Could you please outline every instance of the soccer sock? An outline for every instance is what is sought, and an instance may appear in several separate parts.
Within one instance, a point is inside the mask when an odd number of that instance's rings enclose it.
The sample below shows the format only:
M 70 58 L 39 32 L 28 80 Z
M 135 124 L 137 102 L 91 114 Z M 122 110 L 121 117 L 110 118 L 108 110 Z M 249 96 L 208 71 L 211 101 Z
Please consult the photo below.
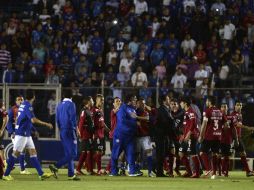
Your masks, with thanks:
M 80 171 L 86 159 L 86 152 L 81 152 L 81 154 L 79 158 L 79 161 L 77 167 L 77 171 Z
M 184 165 L 185 165 L 187 173 L 190 174 L 192 174 L 190 166 L 189 159 L 185 156 L 183 156 L 181 160 L 183 164 Z
M 163 164 L 163 168 L 165 171 L 169 171 L 169 162 L 168 164 L 169 158 L 167 156 L 164 160 Z
M 217 164 L 219 176 L 221 176 L 222 166 L 222 165 L 221 162 L 222 164 L 221 160 L 222 162 L 221 157 L 218 157 L 217 160 Z
M 19 157 L 20 168 L 22 172 L 23 171 L 25 170 L 25 153 L 21 153 Z
M 110 158 L 106 168 L 107 169 L 105 170 L 110 172 L 111 170 L 111 162 L 112 162 Z
M 149 175 L 152 171 L 153 167 L 153 162 L 152 157 L 153 156 L 149 155 L 148 154 L 147 159 L 148 173 Z
M 210 171 L 211 170 L 211 166 L 209 161 L 208 156 L 207 154 L 203 152 L 201 155 L 201 158 L 204 165 L 206 171 Z
M 102 153 L 98 152 L 94 154 L 94 159 L 96 163 L 97 167 L 97 171 L 100 171 L 101 169 L 101 154 Z
M 4 172 L 3 167 L 4 169 L 4 164 L 2 159 L 0 155 L 0 180 L 2 177 Z
M 246 156 L 241 156 L 241 161 L 243 165 L 244 169 L 246 172 L 247 173 L 251 172 L 250 171 L 249 166 L 247 162 Z
M 217 155 L 213 155 L 212 158 L 213 174 L 214 175 L 216 175 L 217 167 Z
M 200 169 L 200 164 L 198 156 L 193 156 L 192 159 L 194 164 L 195 170 L 196 175 L 199 175 Z
M 18 158 L 14 155 L 11 155 L 8 160 L 7 163 L 8 163 L 7 168 L 4 174 L 4 176 L 6 176 L 10 175 L 10 173 L 15 163 L 15 160 Z
M 224 156 L 224 159 L 222 161 L 222 172 L 226 175 L 228 175 L 229 165 L 229 157 L 228 156 Z
M 169 156 L 168 164 L 169 168 L 169 174 L 172 174 L 173 176 L 173 167 L 174 159 L 174 155 L 170 153 Z
M 180 163 L 181 161 L 179 157 L 180 156 L 176 156 L 176 163 L 175 170 L 178 171 L 179 171 L 180 167 Z
M 92 173 L 93 169 L 93 164 L 92 159 L 93 161 L 92 156 L 92 154 L 89 150 L 87 153 L 86 163 L 87 167 L 87 171 Z
M 40 164 L 38 160 L 37 155 L 33 155 L 29 157 L 31 158 L 30 159 L 33 165 L 36 169 L 38 173 L 39 176 L 43 175 L 44 172 L 43 172 Z

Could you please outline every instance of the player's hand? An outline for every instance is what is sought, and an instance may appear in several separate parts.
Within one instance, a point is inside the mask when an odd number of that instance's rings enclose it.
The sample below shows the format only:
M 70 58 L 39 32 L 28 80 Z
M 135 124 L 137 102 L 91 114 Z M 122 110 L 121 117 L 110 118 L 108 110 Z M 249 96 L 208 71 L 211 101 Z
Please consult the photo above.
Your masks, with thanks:
M 50 123 L 46 123 L 46 125 L 49 129 L 53 129 L 53 125 Z
M 198 141 L 200 143 L 202 143 L 203 139 L 203 137 L 199 136 Z
M 34 137 L 38 139 L 39 137 L 39 133 L 40 132 L 36 131 L 35 130 Z
M 155 148 L 156 148 L 156 143 L 155 142 L 151 142 L 152 147 Z
M 4 132 L 4 130 L 0 130 L 0 136 L 1 138 Z
M 132 113 L 131 111 L 130 116 L 135 119 L 137 118 L 137 114 L 133 112 Z
M 14 139 L 15 138 L 15 134 L 14 131 L 11 135 L 11 139 Z
M 139 121 L 137 121 L 137 126 L 141 126 L 141 122 Z

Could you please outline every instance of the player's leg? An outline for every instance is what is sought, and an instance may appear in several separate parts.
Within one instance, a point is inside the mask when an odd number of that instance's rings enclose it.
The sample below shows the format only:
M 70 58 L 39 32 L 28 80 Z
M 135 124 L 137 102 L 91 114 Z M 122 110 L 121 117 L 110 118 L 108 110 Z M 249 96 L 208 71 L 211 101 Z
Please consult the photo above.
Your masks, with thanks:
M 177 175 L 177 176 L 181 176 L 180 169 L 181 160 L 180 159 L 179 152 L 180 144 L 178 140 L 176 140 L 175 142 L 174 140 L 175 148 L 175 159 L 176 157 L 175 166 L 175 170 L 174 170 Z
M 165 157 L 165 152 L 166 146 L 168 149 L 166 137 L 161 137 L 163 138 L 156 137 L 155 141 L 156 145 L 156 154 L 157 162 L 156 169 L 157 171 L 156 176 L 159 177 L 165 177 L 163 170 L 163 164 Z
M 168 172 L 169 177 L 174 177 L 173 172 L 173 168 L 175 153 L 175 149 L 174 144 L 172 140 L 170 140 L 169 145 L 169 153 L 168 158 L 169 172 L 168 170 L 169 174 Z
M 153 148 L 151 143 L 151 139 L 148 135 L 147 137 L 144 137 L 142 141 L 142 148 L 145 152 L 146 157 L 147 161 L 148 171 L 148 177 L 155 177 L 152 172 L 153 167 L 153 163 L 152 154 Z
M 75 165 L 74 164 L 74 160 L 77 156 L 77 144 L 76 137 L 74 137 L 74 141 L 73 142 L 73 138 L 68 140 L 71 140 L 68 143 L 66 154 L 67 152 L 69 156 L 70 154 L 71 159 L 68 162 L 68 180 L 72 180 L 77 181 L 81 179 L 77 177 L 74 172 Z
M 103 174 L 101 166 L 101 160 L 104 149 L 104 139 L 98 139 L 100 138 L 96 139 L 94 140 L 96 140 L 95 144 L 96 144 L 95 148 L 94 159 L 96 163 L 97 167 L 97 175 L 99 175 Z
M 121 153 L 123 149 L 122 143 L 123 143 L 122 139 L 121 139 L 118 137 L 114 137 L 113 140 L 113 144 L 111 158 L 111 172 L 110 176 L 114 176 L 118 175 L 118 160 L 119 156 Z
M 111 171 L 111 160 L 110 158 L 105 171 L 108 175 Z M 113 139 L 110 139 L 110 151 L 112 152 L 113 143 Z
M 124 150 L 123 152 L 121 152 L 119 157 L 120 163 L 120 175 L 122 176 L 126 176 L 126 166 L 127 168 L 126 157 Z
M 93 169 L 93 150 L 94 148 L 93 141 L 92 139 L 88 139 L 87 141 L 86 139 L 86 146 L 85 146 L 87 154 L 86 161 L 87 171 L 89 175 L 93 175 L 94 174 Z
M 214 179 L 216 175 L 218 163 L 218 155 L 220 147 L 220 141 L 216 140 L 215 140 L 213 141 L 212 142 L 211 148 L 212 154 L 212 169 L 213 167 L 212 175 L 211 179 Z
M 222 174 L 226 177 L 228 177 L 229 165 L 230 148 L 231 146 L 227 144 L 221 144 L 221 149 L 222 159 L 223 157 L 222 162 Z
M 0 156 L 0 179 L 2 179 L 2 177 L 4 173 L 4 163 L 2 157 Z M 0 148 L 1 149 L 1 147 Z M 2 151 L 0 150 L 0 151 Z M 0 145 L 1 146 L 1 145 Z
M 84 175 L 84 174 L 81 170 L 84 163 L 86 159 L 87 153 L 85 146 L 86 146 L 86 142 L 85 141 L 87 140 L 81 140 L 80 145 L 80 151 L 81 151 L 78 163 L 76 170 L 77 170 L 77 175 Z
M 141 155 L 143 149 L 143 151 L 145 150 L 143 144 L 144 138 L 142 137 L 137 137 L 135 140 L 135 153 L 136 157 L 135 155 L 136 160 L 135 161 L 135 165 L 136 171 L 140 171 L 141 169 Z
M 189 144 L 190 152 L 191 153 L 189 153 L 192 159 L 192 161 L 194 165 L 195 172 L 193 172 L 192 178 L 199 178 L 200 176 L 200 163 L 197 153 L 197 148 L 196 143 L 197 145 L 197 139 L 193 138 L 191 138 L 190 145 Z
M 188 156 L 187 152 L 188 154 L 187 149 L 188 151 L 188 143 L 186 142 L 182 142 L 179 149 L 179 155 L 182 163 L 185 167 L 186 168 L 186 172 L 181 176 L 185 177 L 189 177 L 192 176 L 192 172 L 190 167 L 190 163 L 187 154 Z
M 200 156 L 203 163 L 204 167 L 206 171 L 205 176 L 209 175 L 211 172 L 211 166 L 208 155 L 209 151 L 210 151 L 211 145 L 210 141 L 204 140 L 201 144 L 200 152 Z

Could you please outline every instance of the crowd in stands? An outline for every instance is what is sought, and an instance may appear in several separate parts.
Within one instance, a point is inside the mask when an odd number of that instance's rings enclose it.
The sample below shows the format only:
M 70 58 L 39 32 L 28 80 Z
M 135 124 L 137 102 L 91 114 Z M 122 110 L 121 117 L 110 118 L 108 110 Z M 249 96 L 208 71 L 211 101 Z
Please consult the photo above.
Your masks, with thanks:
M 98 87 L 102 85 L 110 87 L 141 87 L 139 94 L 145 97 L 151 97 L 153 92 L 146 87 L 160 86 L 160 94 L 167 94 L 171 89 L 180 94 L 185 93 L 183 87 L 195 88 L 201 98 L 211 93 L 207 88 L 214 87 L 240 87 L 242 75 L 253 75 L 254 53 L 254 0 L 248 0 L 53 0 L 34 0 L 28 19 L 22 19 L 22 11 L 6 13 L 3 8 L 0 13 L 0 67 L 2 74 L 2 83 L 38 83 L 55 84 L 60 83 L 65 87 Z M 115 94 L 119 93 L 116 88 Z

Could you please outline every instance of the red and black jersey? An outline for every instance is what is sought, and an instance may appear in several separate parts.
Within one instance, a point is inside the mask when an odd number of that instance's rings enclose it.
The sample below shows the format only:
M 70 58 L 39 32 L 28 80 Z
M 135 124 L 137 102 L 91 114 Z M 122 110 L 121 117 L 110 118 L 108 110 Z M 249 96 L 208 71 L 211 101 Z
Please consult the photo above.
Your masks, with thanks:
M 221 136 L 221 142 L 222 144 L 226 144 L 230 145 L 232 143 L 233 139 L 233 130 L 235 130 L 235 121 L 236 123 L 235 117 L 231 115 L 227 115 L 227 120 L 229 127 L 230 128 L 223 128 Z
M 94 124 L 91 111 L 87 108 L 83 108 L 81 111 L 78 124 L 78 128 L 80 132 L 81 138 L 81 139 L 86 140 L 93 138 Z
M 112 110 L 111 109 L 110 117 L 111 121 L 110 119 L 111 123 L 111 126 L 109 134 L 109 138 L 112 139 L 113 139 L 114 131 L 116 127 L 117 121 L 116 113 Z
M 1 108 L 0 110 L 0 114 L 1 118 L 5 118 L 8 114 L 7 111 Z
M 139 109 L 137 111 L 137 115 L 143 117 L 147 117 L 148 119 L 148 121 L 142 120 L 140 122 L 140 126 L 138 126 L 138 136 L 142 137 L 147 136 L 149 136 L 149 112 L 145 110 Z
M 231 113 L 232 117 L 234 117 L 235 123 L 234 122 L 237 132 L 238 138 L 242 137 L 241 136 L 241 128 L 240 127 L 236 127 L 237 124 L 240 124 L 241 126 L 242 122 L 242 114 L 238 112 L 235 111 Z
M 101 108 L 94 107 L 92 108 L 93 116 L 94 124 L 95 128 L 94 137 L 97 138 L 104 138 L 104 128 L 105 130 L 104 116 L 103 112 Z
M 183 137 L 185 138 L 190 131 L 191 133 L 191 135 L 192 137 L 197 139 L 199 134 L 199 131 L 197 123 L 197 118 L 195 113 L 191 107 L 189 107 L 189 108 L 185 113 L 183 123 Z
M 204 139 L 207 140 L 221 140 L 221 133 L 222 127 L 227 121 L 226 115 L 222 113 L 223 112 L 219 109 L 215 107 L 210 107 L 212 108 L 207 108 L 203 114 L 204 119 L 208 120 L 207 121 L 207 124 Z

